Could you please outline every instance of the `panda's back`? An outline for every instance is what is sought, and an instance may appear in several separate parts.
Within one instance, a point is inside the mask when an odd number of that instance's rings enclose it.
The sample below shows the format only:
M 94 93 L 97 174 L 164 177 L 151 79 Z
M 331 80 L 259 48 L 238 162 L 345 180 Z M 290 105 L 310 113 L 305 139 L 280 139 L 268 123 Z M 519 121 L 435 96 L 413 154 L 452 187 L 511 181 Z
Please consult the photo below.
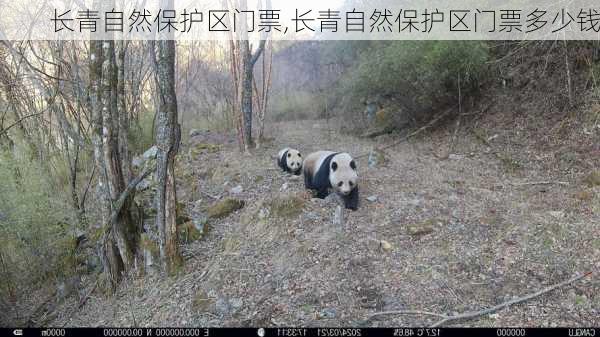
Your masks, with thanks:
M 303 164 L 305 179 L 308 188 L 320 189 L 328 187 L 329 183 L 329 163 L 336 152 L 330 151 L 318 151 L 310 154 L 306 157 Z
M 291 149 L 288 147 L 285 148 L 279 151 L 278 156 L 278 160 L 281 160 L 286 152 L 287 152 Z

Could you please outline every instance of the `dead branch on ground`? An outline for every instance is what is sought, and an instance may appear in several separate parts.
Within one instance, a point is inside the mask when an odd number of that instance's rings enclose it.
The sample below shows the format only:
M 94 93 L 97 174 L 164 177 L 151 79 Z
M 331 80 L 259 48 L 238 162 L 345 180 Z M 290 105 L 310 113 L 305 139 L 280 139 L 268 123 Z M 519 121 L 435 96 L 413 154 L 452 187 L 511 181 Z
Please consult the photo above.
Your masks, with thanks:
M 533 293 L 517 298 L 510 300 L 486 309 L 454 315 L 453 316 L 426 311 L 416 310 L 405 310 L 389 311 L 374 313 L 367 317 L 366 322 L 368 322 L 375 317 L 387 315 L 420 315 L 435 316 L 443 319 L 441 319 L 430 326 L 433 327 L 438 327 L 442 325 L 453 321 L 470 319 L 493 313 L 507 307 L 527 301 L 562 287 L 569 285 L 586 277 L 590 276 L 594 272 L 587 272 L 543 289 Z

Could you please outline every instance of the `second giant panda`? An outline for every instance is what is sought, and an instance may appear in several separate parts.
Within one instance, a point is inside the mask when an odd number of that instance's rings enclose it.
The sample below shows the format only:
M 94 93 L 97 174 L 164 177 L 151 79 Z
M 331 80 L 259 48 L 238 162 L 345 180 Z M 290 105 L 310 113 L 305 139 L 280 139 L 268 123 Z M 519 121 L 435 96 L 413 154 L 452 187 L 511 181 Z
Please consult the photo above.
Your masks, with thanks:
M 294 149 L 288 148 L 283 148 L 279 153 L 277 158 L 278 166 L 286 172 L 296 175 L 300 175 L 302 166 L 302 157 L 300 152 Z
M 354 210 L 358 208 L 359 197 L 358 190 L 358 176 L 356 163 L 348 153 L 340 153 L 329 151 L 319 151 L 310 154 L 306 157 L 303 163 L 303 169 L 305 185 L 306 188 L 316 191 L 316 197 L 321 198 L 325 198 L 329 193 L 329 188 L 342 197 L 346 208 Z

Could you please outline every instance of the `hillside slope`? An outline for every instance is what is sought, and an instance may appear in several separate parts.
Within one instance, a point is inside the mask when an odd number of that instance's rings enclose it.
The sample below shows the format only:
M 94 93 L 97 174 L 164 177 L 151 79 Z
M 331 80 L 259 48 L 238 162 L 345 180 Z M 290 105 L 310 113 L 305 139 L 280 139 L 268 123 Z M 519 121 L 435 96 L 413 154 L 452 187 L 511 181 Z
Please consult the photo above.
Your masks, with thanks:
M 176 277 L 149 276 L 126 283 L 112 299 L 93 294 L 82 310 L 73 310 L 74 298 L 63 304 L 61 313 L 51 325 L 64 326 L 290 326 L 350 326 L 360 324 L 371 312 L 404 309 L 451 313 L 481 309 L 537 290 L 583 272 L 600 270 L 600 188 L 591 179 L 585 164 L 574 164 L 578 170 L 547 169 L 555 166 L 557 150 L 531 150 L 527 144 L 511 143 L 508 130 L 483 128 L 490 115 L 475 123 L 462 123 L 449 159 L 440 159 L 439 153 L 447 149 L 455 128 L 449 127 L 387 149 L 384 162 L 370 168 L 366 157 L 359 159 L 361 204 L 359 211 L 347 213 L 343 227 L 333 225 L 335 203 L 307 198 L 302 180 L 279 172 L 272 157 L 282 147 L 292 145 L 305 153 L 324 148 L 348 151 L 355 155 L 368 153 L 377 143 L 339 134 L 324 120 L 280 123 L 269 127 L 274 141 L 251 156 L 239 156 L 232 136 L 217 140 L 200 134 L 186 143 L 180 169 L 192 177 L 180 183 L 180 200 L 186 203 L 189 211 L 203 212 L 220 198 L 231 197 L 245 200 L 245 207 L 221 220 L 213 221 L 205 238 L 184 246 L 185 267 Z M 596 274 L 578 283 L 492 315 L 456 324 L 470 326 L 592 326 L 600 324 L 600 285 Z M 371 322 L 373 326 L 420 326 L 433 323 L 432 317 L 390 315 Z M 217 152 L 200 151 L 208 141 L 222 147 Z M 378 139 L 377 144 L 392 140 Z

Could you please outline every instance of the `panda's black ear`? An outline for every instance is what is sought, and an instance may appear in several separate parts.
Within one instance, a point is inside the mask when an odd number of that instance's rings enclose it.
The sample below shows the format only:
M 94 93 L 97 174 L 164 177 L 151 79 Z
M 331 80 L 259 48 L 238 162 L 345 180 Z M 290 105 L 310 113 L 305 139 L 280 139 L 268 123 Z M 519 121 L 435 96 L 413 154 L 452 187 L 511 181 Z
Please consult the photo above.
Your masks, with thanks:
M 332 171 L 336 171 L 338 167 L 338 166 L 336 162 L 332 162 L 332 163 L 331 167 Z
M 355 162 L 353 159 L 350 163 L 350 167 L 354 170 L 356 170 L 357 167 Z

